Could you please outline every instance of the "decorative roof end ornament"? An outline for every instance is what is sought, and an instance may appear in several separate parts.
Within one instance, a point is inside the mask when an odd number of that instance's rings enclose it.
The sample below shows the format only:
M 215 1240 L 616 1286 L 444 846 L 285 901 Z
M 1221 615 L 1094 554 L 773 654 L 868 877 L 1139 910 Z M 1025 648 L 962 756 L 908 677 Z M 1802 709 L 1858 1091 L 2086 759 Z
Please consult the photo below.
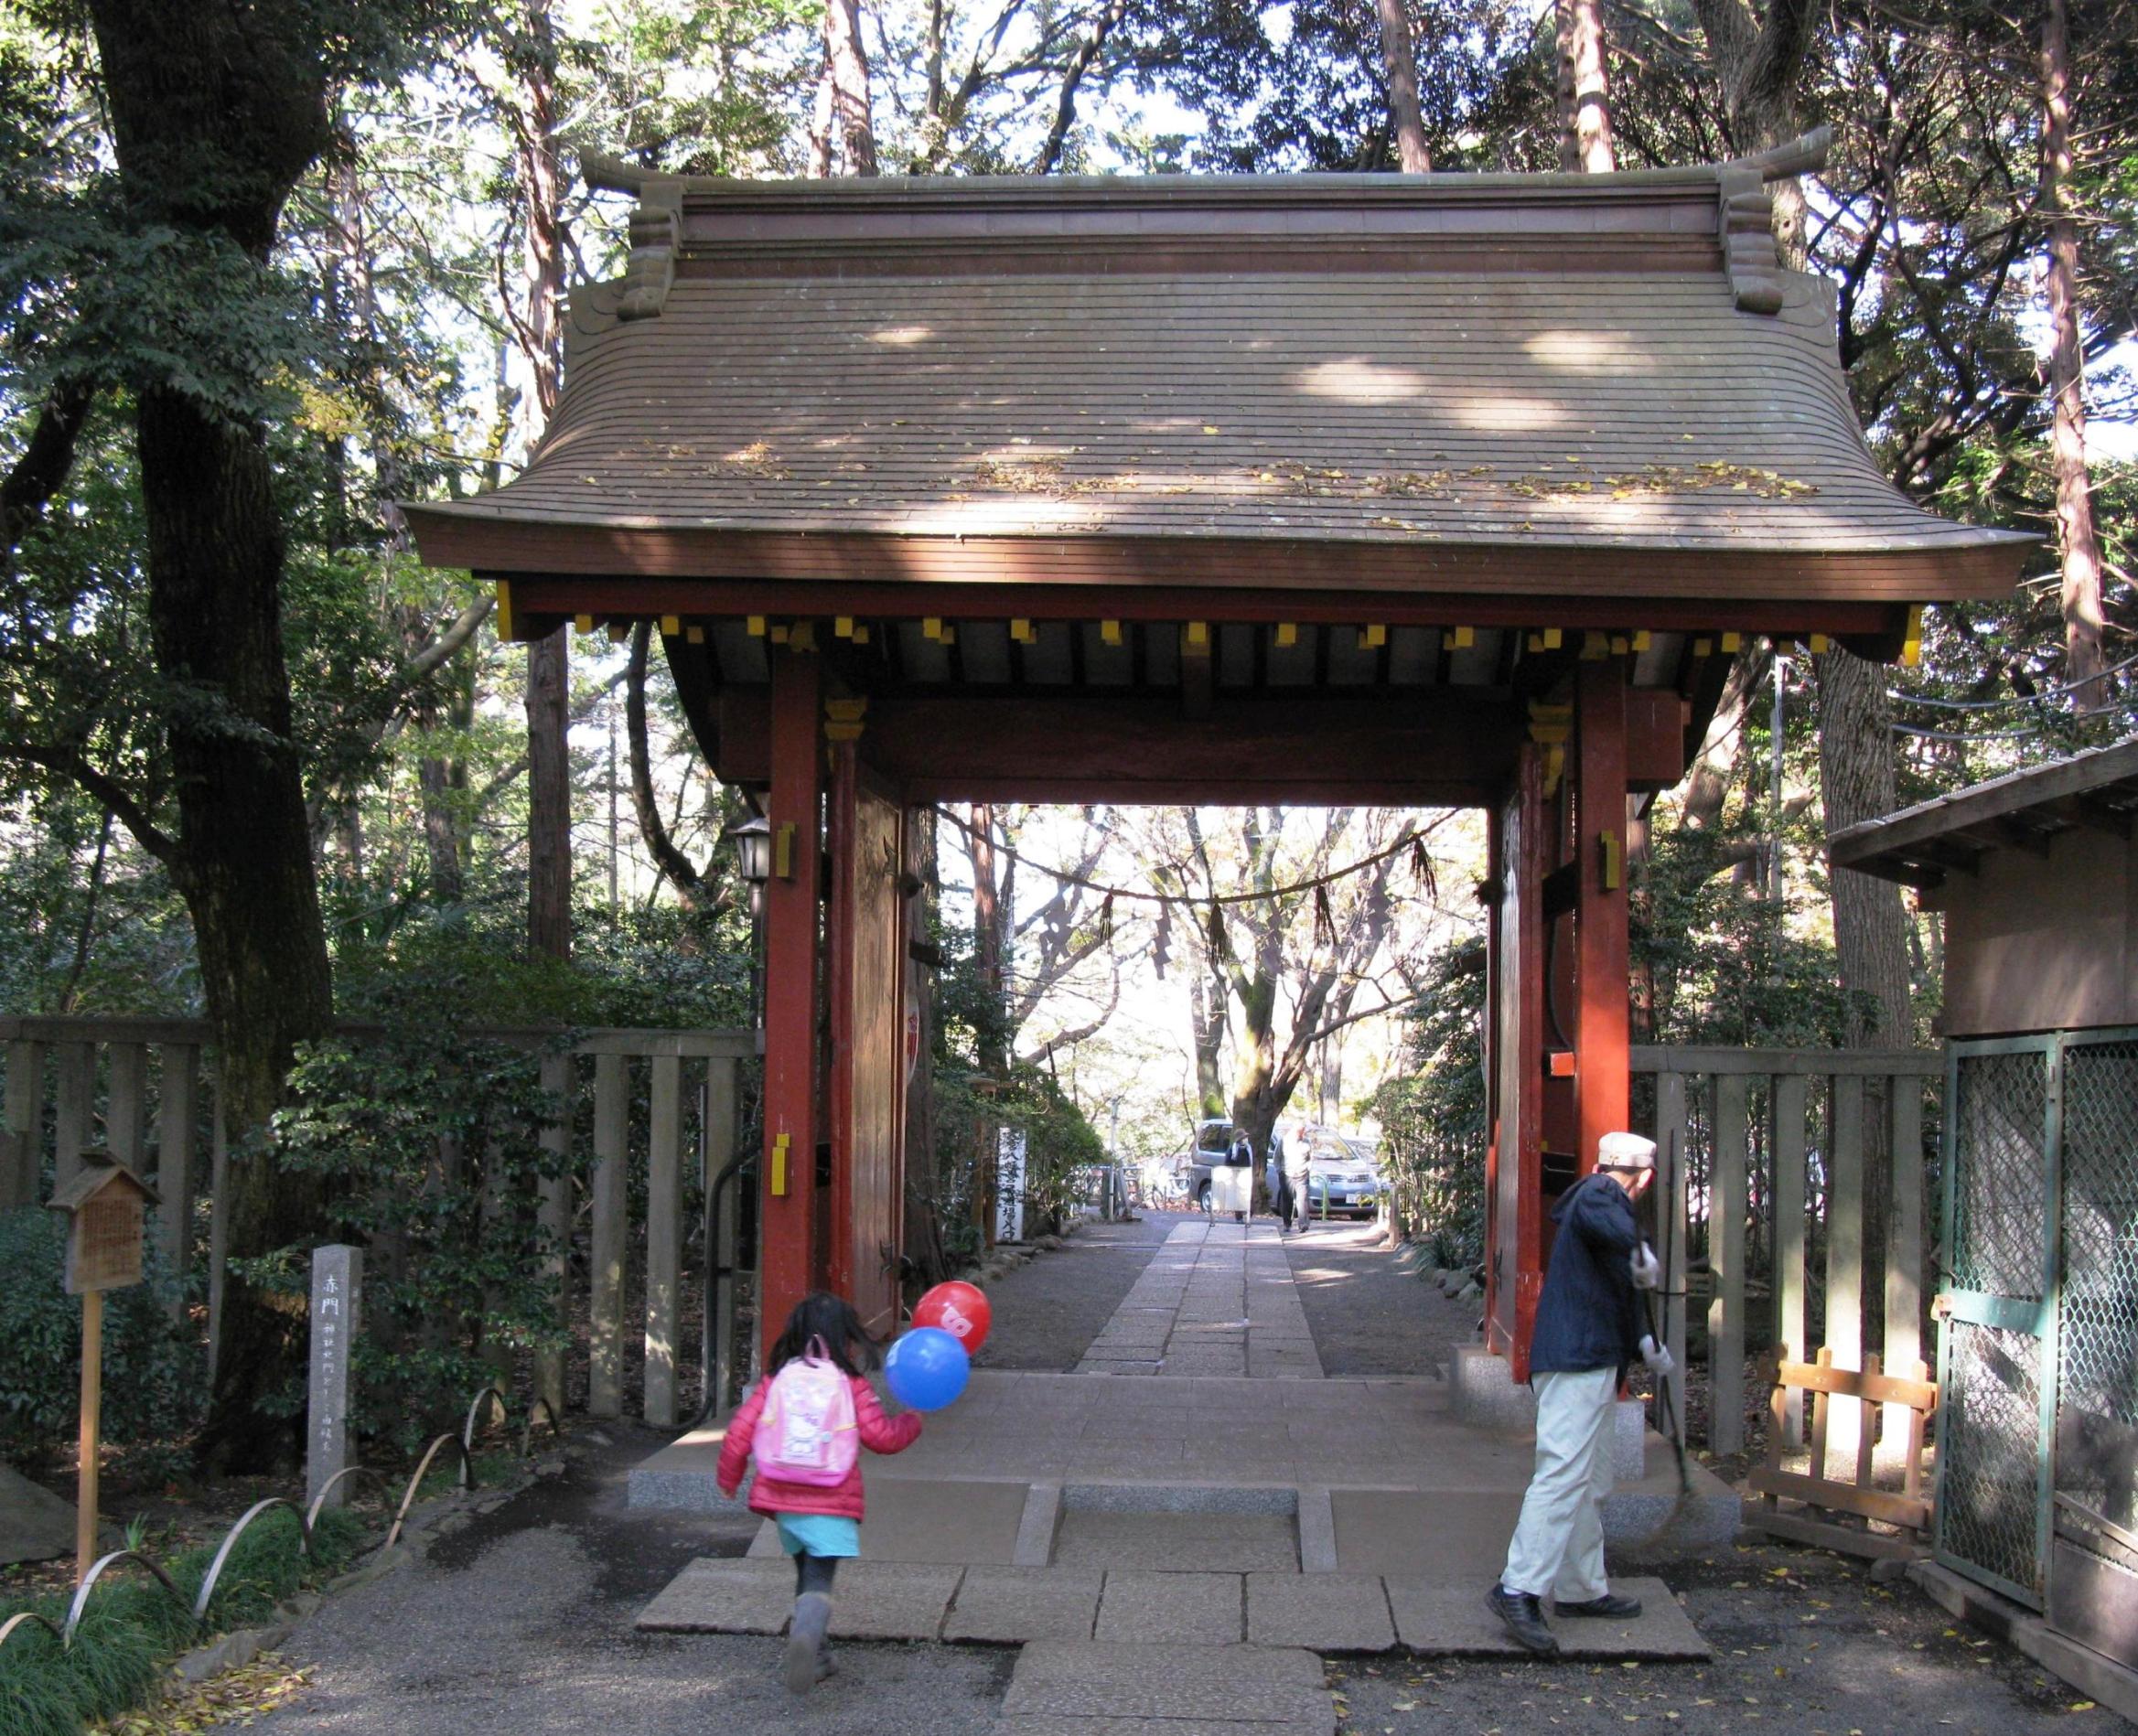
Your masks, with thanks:
M 1720 193 L 1719 229 L 1724 265 L 1737 309 L 1767 316 L 1778 315 L 1784 303 L 1781 264 L 1774 240 L 1772 203 L 1767 184 L 1822 168 L 1832 144 L 1832 127 L 1822 126 L 1798 138 L 1717 166 Z

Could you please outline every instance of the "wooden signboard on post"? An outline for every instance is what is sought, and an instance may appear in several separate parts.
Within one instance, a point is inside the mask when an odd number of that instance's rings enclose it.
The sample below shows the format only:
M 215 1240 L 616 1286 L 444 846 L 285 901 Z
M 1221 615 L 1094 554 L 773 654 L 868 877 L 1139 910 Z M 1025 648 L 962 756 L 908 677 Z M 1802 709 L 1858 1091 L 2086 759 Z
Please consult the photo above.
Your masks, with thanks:
M 63 1288 L 82 1297 L 82 1353 L 77 1516 L 77 1581 L 86 1577 L 94 1559 L 101 1433 L 102 1292 L 142 1281 L 146 1206 L 158 1203 L 157 1193 L 127 1165 L 107 1152 L 93 1150 L 81 1153 L 81 1167 L 55 1189 L 47 1207 L 68 1214 Z

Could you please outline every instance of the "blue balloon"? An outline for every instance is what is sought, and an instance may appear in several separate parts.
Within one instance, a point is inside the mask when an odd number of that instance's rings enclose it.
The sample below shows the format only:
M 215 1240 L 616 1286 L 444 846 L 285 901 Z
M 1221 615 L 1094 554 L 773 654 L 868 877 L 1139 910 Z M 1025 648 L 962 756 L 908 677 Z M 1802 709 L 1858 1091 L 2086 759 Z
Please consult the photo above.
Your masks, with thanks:
M 953 1334 L 937 1327 L 919 1327 L 908 1332 L 891 1345 L 885 1363 L 887 1386 L 901 1404 L 913 1410 L 928 1412 L 943 1409 L 956 1400 L 965 1388 L 970 1374 L 970 1356 Z

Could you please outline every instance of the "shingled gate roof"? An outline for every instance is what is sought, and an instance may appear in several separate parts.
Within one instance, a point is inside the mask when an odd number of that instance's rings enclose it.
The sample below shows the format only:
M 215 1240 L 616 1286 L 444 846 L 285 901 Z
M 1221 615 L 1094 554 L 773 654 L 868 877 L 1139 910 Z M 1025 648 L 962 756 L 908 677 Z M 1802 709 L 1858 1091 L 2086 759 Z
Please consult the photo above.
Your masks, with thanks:
M 1621 175 L 952 179 L 758 183 L 641 177 L 629 274 L 575 294 L 563 401 L 530 467 L 494 495 L 407 509 L 426 560 L 492 573 L 1203 585 L 1901 603 L 2005 592 L 2033 540 L 1939 520 L 1889 486 L 1864 445 L 1837 360 L 1832 290 L 1776 264 L 1758 169 L 1725 166 Z

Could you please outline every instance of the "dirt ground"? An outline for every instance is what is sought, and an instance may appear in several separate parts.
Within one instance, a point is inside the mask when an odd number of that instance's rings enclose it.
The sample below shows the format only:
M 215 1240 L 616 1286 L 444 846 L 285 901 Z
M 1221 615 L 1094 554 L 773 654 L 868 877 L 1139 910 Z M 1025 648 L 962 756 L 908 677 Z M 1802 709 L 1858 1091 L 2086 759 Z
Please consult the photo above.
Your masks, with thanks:
M 1377 1225 L 1338 1221 L 1315 1224 L 1284 1241 L 1325 1374 L 1331 1376 L 1411 1376 L 1444 1373 L 1456 1345 L 1471 1342 L 1481 1311 L 1480 1303 L 1451 1302 L 1413 1272 L 1408 1258 L 1383 1250 Z

